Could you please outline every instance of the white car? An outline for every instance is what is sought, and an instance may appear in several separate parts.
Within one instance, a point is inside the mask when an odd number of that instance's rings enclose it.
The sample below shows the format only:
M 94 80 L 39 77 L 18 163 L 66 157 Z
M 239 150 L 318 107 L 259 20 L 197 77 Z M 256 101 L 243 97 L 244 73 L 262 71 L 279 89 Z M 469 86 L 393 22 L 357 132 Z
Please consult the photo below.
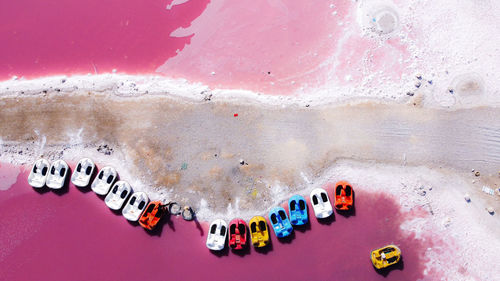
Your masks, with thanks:
M 214 221 L 210 224 L 209 231 L 207 238 L 206 245 L 210 250 L 214 250 L 216 251 L 224 249 L 226 241 L 227 233 L 227 224 L 224 220 L 220 219 L 218 219 Z
M 93 191 L 97 194 L 102 195 L 106 195 L 109 191 L 113 185 L 113 184 L 117 178 L 117 174 L 116 170 L 112 167 L 106 166 L 101 169 L 97 176 L 92 183 L 91 187 Z
M 37 188 L 41 188 L 45 185 L 50 165 L 48 161 L 44 159 L 40 159 L 35 162 L 31 171 L 28 177 L 28 182 L 32 187 Z
M 128 197 L 132 191 L 132 189 L 128 182 L 124 181 L 119 181 L 114 184 L 114 185 L 112 189 L 105 198 L 105 202 L 107 206 L 111 209 L 115 210 L 119 210 L 124 204 Z
M 94 163 L 91 159 L 87 158 L 82 158 L 78 163 L 75 170 L 72 175 L 71 177 L 71 181 L 75 186 L 82 187 L 87 187 L 90 182 L 92 176 L 95 168 L 95 164 Z
M 66 179 L 69 168 L 66 162 L 62 160 L 56 160 L 56 161 L 52 163 L 49 173 L 46 180 L 46 184 L 49 188 L 56 189 L 61 189 L 65 184 Z
M 324 218 L 328 217 L 333 214 L 333 209 L 331 204 L 327 193 L 324 189 L 320 188 L 315 188 L 317 189 L 312 190 L 310 194 L 311 204 L 312 204 L 315 215 L 318 218 Z
M 137 221 L 146 207 L 149 201 L 149 199 L 146 193 L 142 192 L 136 192 L 132 194 L 132 195 L 125 205 L 122 211 L 123 216 L 128 220 L 131 221 Z

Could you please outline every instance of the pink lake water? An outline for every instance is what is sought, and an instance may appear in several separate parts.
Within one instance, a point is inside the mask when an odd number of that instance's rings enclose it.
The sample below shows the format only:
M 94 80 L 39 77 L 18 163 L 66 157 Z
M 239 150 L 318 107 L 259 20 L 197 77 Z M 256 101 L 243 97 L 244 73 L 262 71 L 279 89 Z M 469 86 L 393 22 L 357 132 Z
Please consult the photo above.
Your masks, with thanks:
M 160 74 L 176 78 L 184 78 L 194 82 L 201 82 L 212 87 L 252 90 L 269 94 L 290 94 L 298 89 L 319 86 L 330 80 L 340 85 L 357 85 L 367 73 L 374 75 L 372 81 L 382 77 L 387 81 L 399 81 L 410 58 L 407 46 L 397 37 L 382 43 L 377 38 L 361 37 L 360 28 L 356 22 L 356 3 L 347 1 L 250 0 L 230 1 L 190 0 L 175 6 L 174 0 L 98 0 L 78 1 L 56 0 L 45 1 L 31 0 L 0 1 L 0 80 L 8 79 L 14 75 L 30 78 L 59 74 L 63 75 L 111 72 L 115 68 L 119 73 L 138 74 Z
M 425 238 L 420 240 L 401 231 L 399 226 L 405 218 L 416 214 L 402 213 L 394 199 L 383 194 L 375 194 L 357 190 L 355 213 L 347 217 L 335 213 L 335 219 L 321 224 L 313 217 L 308 227 L 295 231 L 292 239 L 279 242 L 273 233 L 271 247 L 264 251 L 257 252 L 253 247 L 240 254 L 230 251 L 224 251 L 219 254 L 211 253 L 205 246 L 208 223 L 187 222 L 175 217 L 165 220 L 160 230 L 151 234 L 108 209 L 101 198 L 89 190 L 77 188 L 71 185 L 63 192 L 56 192 L 47 189 L 35 190 L 27 184 L 26 180 L 29 170 L 23 169 L 17 175 L 16 168 L 2 163 L 0 167 L 0 177 L 17 176 L 17 182 L 6 190 L 0 190 L 0 280 L 137 280 L 141 279 L 226 280 L 411 280 L 425 279 L 432 280 L 437 276 L 424 276 L 425 250 L 437 243 Z M 398 245 L 403 250 L 403 262 L 393 270 L 379 274 L 373 269 L 369 257 L 370 250 L 391 243 Z
M 210 1 L 206 0 L 190 1 L 167 10 L 166 5 L 173 1 L 159 0 L 144 1 L 136 0 L 94 0 L 78 1 L 56 0 L 43 1 L 33 0 L 20 0 L 18 1 L 0 1 L 0 37 L 2 41 L 0 48 L 0 79 L 6 79 L 13 75 L 22 76 L 29 78 L 58 74 L 78 74 L 110 72 L 114 69 L 132 74 L 141 73 L 153 73 L 157 67 L 176 54 L 176 49 L 182 49 L 190 40 L 191 35 L 181 38 L 168 36 L 175 29 L 188 26 L 194 19 L 200 15 Z

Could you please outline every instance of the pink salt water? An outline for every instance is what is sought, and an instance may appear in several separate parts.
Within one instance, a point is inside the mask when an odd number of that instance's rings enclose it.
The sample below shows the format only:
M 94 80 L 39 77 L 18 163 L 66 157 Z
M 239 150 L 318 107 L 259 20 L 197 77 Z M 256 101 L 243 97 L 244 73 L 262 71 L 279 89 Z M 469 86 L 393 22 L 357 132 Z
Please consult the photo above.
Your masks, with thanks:
M 50 1 L 20 0 L 0 2 L 0 80 L 8 79 L 14 75 L 30 78 L 59 74 L 63 75 L 110 72 L 114 69 L 121 73 L 136 74 L 147 74 L 158 73 L 195 82 L 201 82 L 213 88 L 227 88 L 251 90 L 265 93 L 286 95 L 302 88 L 318 87 L 329 81 L 334 81 L 338 85 L 358 85 L 367 73 L 373 75 L 373 82 L 381 78 L 398 82 L 411 57 L 406 46 L 400 38 L 393 38 L 382 43 L 377 38 L 363 37 L 356 21 L 356 3 L 345 1 L 279 1 L 257 0 L 224 1 L 194 0 L 175 5 L 173 0 L 152 0 L 147 2 L 135 0 L 99 0 L 77 1 L 54 0 Z
M 131 74 L 142 73 L 153 73 L 157 67 L 176 54 L 176 50 L 181 49 L 190 41 L 191 36 L 181 37 L 170 37 L 170 33 L 180 27 L 187 27 L 205 8 L 209 0 L 188 1 L 181 5 L 173 6 L 170 10 L 165 7 L 172 1 L 160 0 L 145 1 L 131 0 L 95 0 L 77 1 L 55 0 L 49 1 L 20 0 L 16 1 L 0 1 L 0 37 L 2 41 L 0 48 L 0 80 L 7 79 L 14 75 L 30 78 L 57 74 L 62 75 L 110 72 L 114 69 Z
M 333 221 L 321 225 L 313 216 L 309 226 L 295 231 L 292 239 L 278 241 L 272 233 L 272 247 L 259 252 L 252 248 L 240 254 L 230 251 L 214 254 L 205 247 L 207 223 L 187 222 L 176 217 L 167 219 L 161 229 L 151 234 L 108 209 L 101 198 L 88 189 L 80 189 L 71 185 L 61 193 L 46 189 L 36 190 L 29 186 L 26 181 L 29 170 L 24 168 L 18 176 L 12 166 L 1 164 L 0 177 L 17 176 L 17 182 L 7 190 L 0 190 L 0 264 L 2 280 L 137 280 L 141 279 L 224 280 L 236 279 L 241 280 L 416 280 L 424 277 L 424 250 L 435 245 L 426 239 L 420 240 L 401 231 L 400 224 L 408 214 L 402 213 L 392 197 L 382 194 L 372 194 L 358 189 L 356 193 L 356 211 L 352 216 L 345 217 L 336 213 Z M 403 252 L 403 262 L 393 270 L 380 275 L 373 269 L 369 257 L 370 250 L 391 243 L 399 245 Z M 313 210 L 309 207 L 310 216 Z

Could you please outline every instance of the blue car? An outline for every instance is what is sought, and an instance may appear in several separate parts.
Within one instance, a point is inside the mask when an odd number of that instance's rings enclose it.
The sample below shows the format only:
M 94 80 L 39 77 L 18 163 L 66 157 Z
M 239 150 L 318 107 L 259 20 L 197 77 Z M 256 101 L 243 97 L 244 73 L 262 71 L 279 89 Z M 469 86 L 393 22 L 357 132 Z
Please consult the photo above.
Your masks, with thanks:
M 289 206 L 290 220 L 292 225 L 296 225 L 298 226 L 306 224 L 308 221 L 308 217 L 306 201 L 305 201 L 304 197 L 303 197 L 299 195 L 293 195 L 289 200 Z
M 287 216 L 285 209 L 281 207 L 275 207 L 270 211 L 269 216 L 272 226 L 276 236 L 279 238 L 282 238 L 288 236 L 293 232 L 293 228 Z

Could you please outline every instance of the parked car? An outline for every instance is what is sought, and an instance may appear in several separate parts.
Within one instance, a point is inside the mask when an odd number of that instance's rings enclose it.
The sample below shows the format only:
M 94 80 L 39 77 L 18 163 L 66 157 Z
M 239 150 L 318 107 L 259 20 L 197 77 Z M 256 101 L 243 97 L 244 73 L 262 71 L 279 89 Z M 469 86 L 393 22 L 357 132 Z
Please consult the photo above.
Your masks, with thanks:
M 345 181 L 340 181 L 336 183 L 334 193 L 334 205 L 337 210 L 346 211 L 350 210 L 353 208 L 354 200 L 354 191 L 349 183 Z
M 167 210 L 166 206 L 164 205 L 159 201 L 153 201 L 148 204 L 145 211 L 142 214 L 139 220 L 139 224 L 144 228 L 149 230 L 153 230 L 158 224 L 166 212 Z
M 260 247 L 264 247 L 268 245 L 270 241 L 269 231 L 268 228 L 267 223 L 264 217 L 260 216 L 254 216 L 250 221 L 249 223 L 250 227 L 251 239 L 254 246 L 258 248 Z
M 97 176 L 92 183 L 91 187 L 93 191 L 97 194 L 102 195 L 106 195 L 109 191 L 118 177 L 117 174 L 116 170 L 112 167 L 108 166 L 102 168 L 99 172 Z
M 33 165 L 33 166 L 28 177 L 28 182 L 32 187 L 37 188 L 41 188 L 45 186 L 48 173 L 50 165 L 48 161 L 44 159 L 38 159 Z
M 65 185 L 66 181 L 67 175 L 69 168 L 67 164 L 64 160 L 56 160 L 51 164 L 49 175 L 48 175 L 46 180 L 46 184 L 49 188 L 56 189 L 60 189 Z
M 245 222 L 241 219 L 234 219 L 230 222 L 229 227 L 229 245 L 232 249 L 239 250 L 244 248 L 247 244 L 247 226 Z
M 211 250 L 218 251 L 224 249 L 226 241 L 227 233 L 227 224 L 224 220 L 220 219 L 216 219 L 218 220 L 215 220 L 210 224 L 209 231 L 207 238 L 206 243 L 207 248 Z
M 401 250 L 395 245 L 388 245 L 386 246 L 375 250 L 371 252 L 370 256 L 374 267 L 377 269 L 382 269 L 390 266 L 395 264 L 399 262 L 401 258 Z
M 312 206 L 316 217 L 321 219 L 322 218 L 326 218 L 332 215 L 333 211 L 332 206 L 328 197 L 327 193 L 324 189 L 320 188 L 316 188 L 311 191 L 310 196 Z
M 124 204 L 128 197 L 132 191 L 132 189 L 128 182 L 124 181 L 119 181 L 114 184 L 114 185 L 111 191 L 107 195 L 104 200 L 107 206 L 111 209 L 115 210 L 119 210 Z
M 87 187 L 89 184 L 95 168 L 95 164 L 94 163 L 91 159 L 87 158 L 82 158 L 78 163 L 71 177 L 71 181 L 75 186 L 82 187 Z
M 290 221 L 292 225 L 296 225 L 298 226 L 306 224 L 308 221 L 308 216 L 307 205 L 306 201 L 303 196 L 297 195 L 295 195 L 290 198 L 288 203 L 289 207 Z
M 122 211 L 123 216 L 128 220 L 131 221 L 137 221 L 146 207 L 149 201 L 149 199 L 146 193 L 144 192 L 136 192 L 132 194 L 130 198 L 125 205 Z
M 279 238 L 282 238 L 288 236 L 293 232 L 293 228 L 287 216 L 284 208 L 280 207 L 275 207 L 270 211 L 269 215 L 270 221 L 276 236 Z

